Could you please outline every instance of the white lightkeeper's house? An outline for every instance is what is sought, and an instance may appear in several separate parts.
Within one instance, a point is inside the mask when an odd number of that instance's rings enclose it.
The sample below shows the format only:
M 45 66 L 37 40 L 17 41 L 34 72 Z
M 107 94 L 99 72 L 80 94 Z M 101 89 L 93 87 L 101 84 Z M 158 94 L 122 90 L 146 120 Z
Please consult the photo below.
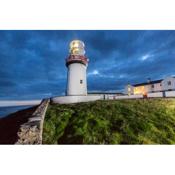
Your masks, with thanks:
M 165 77 L 167 78 L 163 79 L 151 81 L 151 79 L 148 79 L 147 82 L 136 84 L 131 85 L 127 85 L 125 88 L 125 93 L 129 95 L 139 95 L 137 94 L 143 95 L 147 95 L 148 93 L 161 92 L 170 91 L 174 91 L 175 89 L 175 77 Z

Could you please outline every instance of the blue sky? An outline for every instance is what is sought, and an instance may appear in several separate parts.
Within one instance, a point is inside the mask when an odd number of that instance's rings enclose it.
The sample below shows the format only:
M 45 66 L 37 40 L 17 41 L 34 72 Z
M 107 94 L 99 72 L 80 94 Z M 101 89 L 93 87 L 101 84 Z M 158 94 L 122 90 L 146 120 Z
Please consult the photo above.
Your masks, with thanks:
M 149 77 L 152 79 L 160 79 L 171 75 L 175 75 L 175 31 L 125 30 L 119 31 L 121 30 L 110 31 L 106 30 L 76 31 L 67 30 L 63 31 L 59 30 L 41 31 L 30 31 L 0 31 L 0 99 L 28 99 L 41 98 L 50 96 L 63 95 L 65 91 L 67 70 L 65 64 L 65 58 L 68 56 L 69 42 L 74 39 L 79 39 L 85 42 L 86 48 L 86 55 L 90 60 L 87 72 L 88 90 L 91 91 L 112 91 L 110 90 L 120 91 L 129 83 L 140 83 L 145 81 Z

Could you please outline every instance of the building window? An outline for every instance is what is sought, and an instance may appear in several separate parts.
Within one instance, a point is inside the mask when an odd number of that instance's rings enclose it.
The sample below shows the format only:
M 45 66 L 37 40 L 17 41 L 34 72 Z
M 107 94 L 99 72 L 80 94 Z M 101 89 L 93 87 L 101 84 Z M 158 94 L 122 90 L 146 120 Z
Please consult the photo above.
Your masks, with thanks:
M 152 84 L 151 87 L 154 88 L 154 84 Z
M 160 85 L 161 86 L 162 86 L 161 82 Z
M 169 81 L 167 83 L 169 87 L 171 85 L 171 81 Z
M 83 84 L 83 80 L 80 80 L 80 84 Z

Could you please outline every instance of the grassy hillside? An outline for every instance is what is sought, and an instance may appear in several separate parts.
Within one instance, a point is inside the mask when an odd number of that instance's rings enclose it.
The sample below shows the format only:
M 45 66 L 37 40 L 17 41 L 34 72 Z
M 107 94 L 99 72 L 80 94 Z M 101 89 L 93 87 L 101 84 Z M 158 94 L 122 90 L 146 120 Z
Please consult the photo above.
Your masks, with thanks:
M 46 114 L 45 123 L 44 122 L 43 143 L 46 144 L 175 144 L 175 99 L 142 99 L 140 100 L 97 101 L 95 102 L 83 103 L 67 105 L 50 105 Z

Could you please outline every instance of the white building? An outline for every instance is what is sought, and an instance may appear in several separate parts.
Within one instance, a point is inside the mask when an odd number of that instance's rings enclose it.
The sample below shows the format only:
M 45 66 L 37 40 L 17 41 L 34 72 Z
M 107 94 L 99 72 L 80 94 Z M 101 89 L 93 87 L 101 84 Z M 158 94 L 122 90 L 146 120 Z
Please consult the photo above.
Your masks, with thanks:
M 134 95 L 138 94 L 147 95 L 147 93 L 160 92 L 170 91 L 175 90 L 175 77 L 167 77 L 164 79 L 157 80 L 151 81 L 149 78 L 147 82 L 142 83 L 138 84 L 128 85 L 125 87 L 125 93 L 129 95 Z

